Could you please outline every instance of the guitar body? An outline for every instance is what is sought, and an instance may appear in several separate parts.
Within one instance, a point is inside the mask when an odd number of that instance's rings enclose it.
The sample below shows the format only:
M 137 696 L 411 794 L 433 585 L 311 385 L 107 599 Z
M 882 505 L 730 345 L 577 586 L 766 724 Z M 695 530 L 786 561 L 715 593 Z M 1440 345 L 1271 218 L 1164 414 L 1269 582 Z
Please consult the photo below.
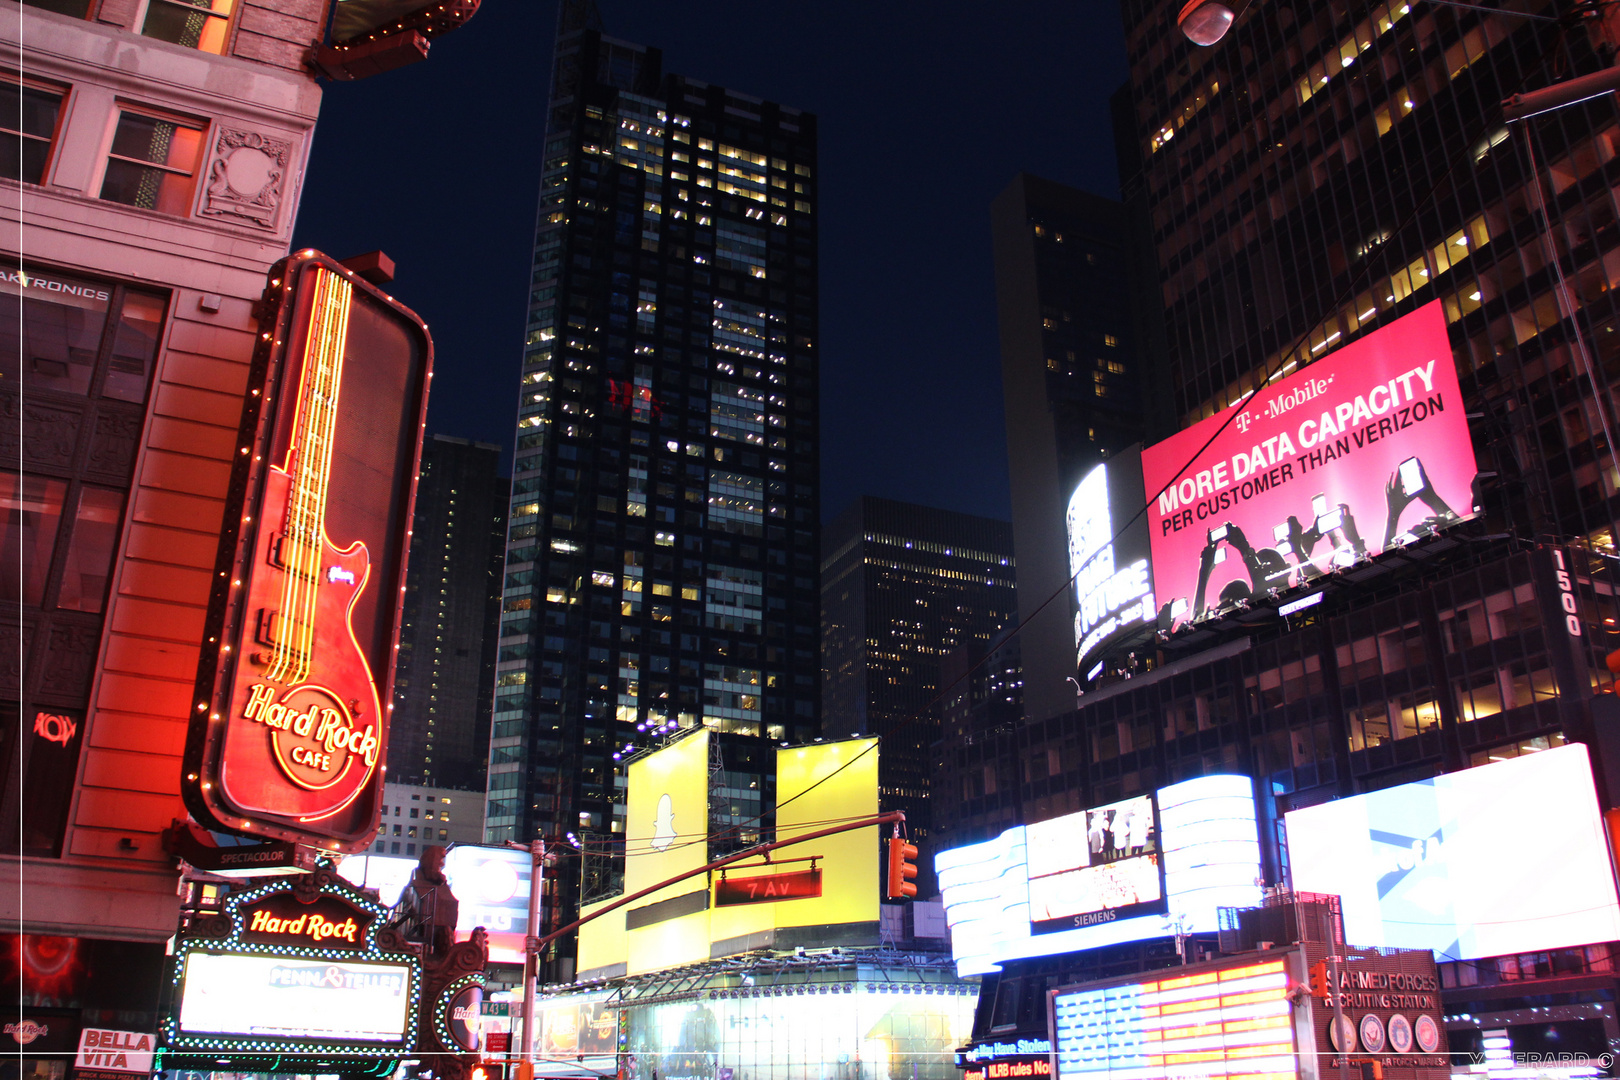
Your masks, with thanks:
M 260 529 L 255 546 L 255 572 L 250 576 L 235 661 L 239 675 L 226 724 L 220 783 L 229 802 L 254 814 L 273 814 L 306 823 L 332 816 L 354 801 L 377 768 L 383 728 L 378 690 L 366 657 L 353 635 L 351 609 L 367 586 L 370 572 L 368 552 L 359 540 L 339 550 L 320 528 L 318 570 L 312 620 L 288 620 L 282 614 L 289 570 L 280 554 L 288 539 L 271 524 L 286 520 L 294 482 L 287 472 L 273 467 L 266 477 Z M 299 663 L 276 664 L 276 644 L 290 645 Z

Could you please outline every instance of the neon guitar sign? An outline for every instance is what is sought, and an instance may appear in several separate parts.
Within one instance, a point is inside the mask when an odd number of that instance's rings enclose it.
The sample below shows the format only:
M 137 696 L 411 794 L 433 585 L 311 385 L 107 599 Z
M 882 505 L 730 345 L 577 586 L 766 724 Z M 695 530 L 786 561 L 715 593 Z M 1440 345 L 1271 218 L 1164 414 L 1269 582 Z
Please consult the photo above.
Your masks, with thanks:
M 272 270 L 271 298 L 279 302 L 260 327 L 265 379 L 251 388 L 241 454 L 246 491 L 235 535 L 223 538 L 216 603 L 210 610 L 211 657 L 205 649 L 183 787 L 192 814 L 209 827 L 351 849 L 367 843 L 375 825 L 386 751 L 393 643 L 397 636 L 399 587 L 403 579 L 404 524 L 414 487 L 430 347 L 424 328 L 410 313 L 325 257 L 303 252 Z M 364 338 L 382 313 L 420 335 L 420 346 L 394 358 Z M 391 385 L 420 391 L 414 401 L 378 402 L 378 389 Z M 376 416 L 394 419 L 405 438 L 374 438 Z M 399 490 L 372 492 L 379 471 Z M 372 335 L 386 345 L 404 340 L 397 332 Z

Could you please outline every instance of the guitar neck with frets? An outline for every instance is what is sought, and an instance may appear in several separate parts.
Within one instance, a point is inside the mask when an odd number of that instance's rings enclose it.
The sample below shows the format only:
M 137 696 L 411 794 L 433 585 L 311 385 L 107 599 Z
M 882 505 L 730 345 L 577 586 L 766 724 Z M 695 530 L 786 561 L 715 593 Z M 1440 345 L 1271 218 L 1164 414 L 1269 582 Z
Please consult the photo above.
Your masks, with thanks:
M 279 605 L 262 613 L 259 639 L 269 648 L 253 658 L 265 667 L 263 678 L 286 685 L 297 685 L 308 676 L 315 642 L 317 605 L 321 586 L 326 509 L 352 288 L 344 278 L 320 267 L 316 303 L 312 306 L 307 350 L 286 468 L 290 483 L 281 533 L 272 539 L 268 553 L 271 562 L 283 571 Z

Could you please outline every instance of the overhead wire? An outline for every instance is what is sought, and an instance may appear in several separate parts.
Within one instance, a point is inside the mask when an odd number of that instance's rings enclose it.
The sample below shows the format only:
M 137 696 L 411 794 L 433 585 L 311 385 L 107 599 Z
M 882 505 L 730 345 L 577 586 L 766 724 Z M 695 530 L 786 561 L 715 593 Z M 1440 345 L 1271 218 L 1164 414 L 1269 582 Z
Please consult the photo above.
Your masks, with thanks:
M 1390 240 L 1378 245 L 1357 274 L 1353 275 L 1328 306 L 1329 312 L 1340 310 L 1360 288 L 1374 280 L 1373 271 L 1386 269 L 1394 240 L 1411 227 L 1423 210 L 1436 198 L 1464 158 L 1473 152 L 1479 140 L 1504 122 L 1498 114 L 1487 116 L 1480 130 L 1464 139 L 1422 198 L 1413 201 L 1410 211 L 1388 233 Z M 1128 520 L 1111 535 L 1110 545 L 1125 536 L 1161 495 L 1170 490 L 1241 414 L 1245 406 L 1282 375 L 1286 360 L 1304 346 L 1320 320 L 1316 320 L 1294 340 L 1291 346 L 1277 355 L 1275 367 L 1268 366 L 1252 388 L 1226 407 L 1224 419 L 1159 490 L 1149 495 Z M 879 737 L 888 737 L 924 722 L 922 718 L 995 654 L 991 649 L 978 657 L 912 715 Z M 1019 633 L 1073 586 L 1081 571 L 1077 569 L 1068 580 L 1000 637 L 1009 638 Z M 716 834 L 683 842 L 682 846 L 732 837 L 763 822 L 767 815 L 762 813 L 743 823 L 734 824 Z M 778 810 L 844 771 L 877 746 L 876 742 L 849 761 L 842 763 L 810 787 L 776 806 Z M 1520 92 L 1531 73 L 1542 69 L 1554 49 L 1563 43 L 1564 28 L 1522 76 L 1514 93 Z M 1309 362 L 1314 363 L 1339 350 L 1331 350 Z M 1503 15 L 1512 16 L 1519 13 L 1502 11 Z

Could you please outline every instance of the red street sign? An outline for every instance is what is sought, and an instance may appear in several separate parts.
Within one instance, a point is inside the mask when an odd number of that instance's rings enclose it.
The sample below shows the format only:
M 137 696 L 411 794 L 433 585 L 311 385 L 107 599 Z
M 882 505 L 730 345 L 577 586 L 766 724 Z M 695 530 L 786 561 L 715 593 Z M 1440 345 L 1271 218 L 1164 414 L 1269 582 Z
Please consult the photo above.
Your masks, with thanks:
M 746 877 L 733 877 L 722 879 L 715 886 L 715 907 L 817 897 L 822 896 L 821 869 Z
M 507 1032 L 489 1032 L 484 1036 L 486 1053 L 497 1055 L 508 1053 L 510 1047 L 511 1034 Z

